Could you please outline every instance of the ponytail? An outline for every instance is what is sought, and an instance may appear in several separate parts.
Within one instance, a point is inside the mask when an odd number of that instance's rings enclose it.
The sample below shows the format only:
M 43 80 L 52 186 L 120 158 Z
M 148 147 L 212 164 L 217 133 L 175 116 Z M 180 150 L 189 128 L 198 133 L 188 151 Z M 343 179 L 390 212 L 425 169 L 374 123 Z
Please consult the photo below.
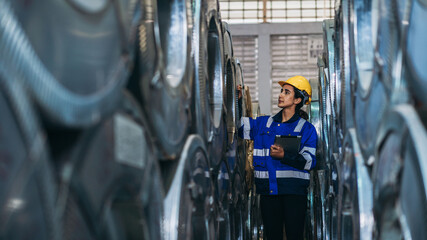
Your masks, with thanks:
M 300 117 L 306 120 L 308 120 L 308 116 L 309 117 L 307 113 L 304 111 L 300 109 L 299 108 L 299 112 L 298 113 Z
M 296 104 L 295 112 L 297 112 L 302 119 L 308 120 L 308 115 L 305 111 L 301 110 L 304 104 L 304 99 L 305 99 L 302 92 L 295 87 L 294 86 L 295 98 L 301 98 L 301 102 L 297 105 Z

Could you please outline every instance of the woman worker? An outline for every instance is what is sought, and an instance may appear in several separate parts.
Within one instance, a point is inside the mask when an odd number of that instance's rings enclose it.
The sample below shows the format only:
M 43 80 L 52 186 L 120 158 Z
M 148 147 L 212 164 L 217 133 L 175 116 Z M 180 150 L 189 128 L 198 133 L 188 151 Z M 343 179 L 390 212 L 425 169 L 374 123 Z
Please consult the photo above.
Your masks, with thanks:
M 283 109 L 274 116 L 263 116 L 253 119 L 245 117 L 241 118 L 241 126 L 239 130 L 239 137 L 254 140 L 254 149 L 253 156 L 254 174 L 257 194 L 261 195 L 260 207 L 266 236 L 268 240 L 283 240 L 283 223 L 285 227 L 287 240 L 302 240 L 303 236 L 305 217 L 307 206 L 307 191 L 310 177 L 309 172 L 316 164 L 315 152 L 316 154 L 317 136 L 315 127 L 300 115 L 307 118 L 307 114 L 300 109 L 305 104 L 310 104 L 312 91 L 308 80 L 301 76 L 294 76 L 285 81 L 278 81 L 282 88 L 278 100 L 278 107 Z M 294 152 L 285 150 L 275 143 L 276 135 L 287 136 L 301 136 L 300 149 Z

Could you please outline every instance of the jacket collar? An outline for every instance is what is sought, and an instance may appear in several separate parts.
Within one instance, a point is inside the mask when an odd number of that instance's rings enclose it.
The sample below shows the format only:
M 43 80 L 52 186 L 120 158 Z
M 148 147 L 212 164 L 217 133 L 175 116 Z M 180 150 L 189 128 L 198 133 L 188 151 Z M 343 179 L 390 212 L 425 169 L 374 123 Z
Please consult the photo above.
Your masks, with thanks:
M 282 123 L 282 111 L 284 110 L 282 110 L 276 114 L 273 118 L 274 121 L 277 122 Z M 289 120 L 284 123 L 291 123 L 296 121 L 300 119 L 300 117 L 298 113 L 295 113 Z

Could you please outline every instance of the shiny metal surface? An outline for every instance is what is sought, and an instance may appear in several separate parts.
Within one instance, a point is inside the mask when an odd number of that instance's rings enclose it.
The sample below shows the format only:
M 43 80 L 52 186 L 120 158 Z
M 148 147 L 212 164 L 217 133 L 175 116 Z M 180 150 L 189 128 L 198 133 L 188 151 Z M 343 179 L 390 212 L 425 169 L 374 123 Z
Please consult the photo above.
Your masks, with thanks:
M 195 77 L 193 85 L 191 106 L 192 116 L 191 129 L 192 133 L 197 133 L 206 141 L 212 137 L 212 131 L 209 129 L 211 124 L 210 113 L 208 110 L 207 86 L 208 82 L 207 61 L 207 40 L 209 28 L 207 19 L 206 18 L 207 9 L 202 0 L 196 0 L 192 2 L 194 28 L 193 31 L 193 37 L 192 42 L 194 58 L 194 75 Z
M 232 200 L 230 208 L 231 232 L 231 239 L 245 239 L 244 233 L 244 229 L 246 216 L 245 212 L 247 203 L 246 200 L 246 192 L 244 186 L 243 178 L 240 172 L 236 170 L 233 175 L 232 184 Z
M 342 178 L 339 184 L 340 192 L 338 204 L 338 238 L 345 239 L 372 239 L 374 219 L 373 214 L 372 183 L 367 169 L 357 140 L 356 131 L 353 129 L 349 129 L 344 141 L 343 160 L 341 172 L 342 174 Z
M 137 10 L 131 1 L 126 1 L 119 7 L 112 3 L 107 4 L 101 13 L 81 12 L 65 1 L 60 3 L 48 0 L 38 4 L 30 3 L 23 1 L 10 1 L 2 0 L 0 16 L 2 20 L 0 45 L 9 47 L 1 48 L 2 54 L 1 64 L 13 75 L 19 77 L 27 86 L 37 102 L 51 121 L 57 124 L 75 127 L 90 126 L 97 122 L 103 117 L 109 115 L 118 104 L 121 88 L 125 85 L 131 68 L 130 61 L 135 40 L 136 22 L 131 21 L 137 14 Z M 59 22 L 53 19 L 62 19 Z
M 229 28 L 228 23 L 224 21 L 221 22 L 221 23 L 223 38 L 223 43 L 224 59 L 234 58 L 233 50 L 233 47 L 231 34 Z
M 223 55 L 222 32 L 217 7 L 212 8 L 208 3 L 208 11 L 206 17 L 208 29 L 207 36 L 202 36 L 206 43 L 205 56 L 203 60 L 206 65 L 206 73 L 207 78 L 205 91 L 207 99 L 207 110 L 210 124 L 208 127 L 209 131 L 208 142 L 208 149 L 211 165 L 215 170 L 219 167 L 221 159 L 225 156 L 222 154 L 226 151 L 227 143 L 227 119 L 224 98 L 226 92 L 223 66 L 224 60 Z
M 424 102 L 427 102 L 427 94 L 426 96 L 427 88 L 427 71 L 424 64 L 427 60 L 427 46 L 424 44 L 427 40 L 427 33 L 425 30 L 424 22 L 427 17 L 427 3 L 423 0 L 413 0 L 410 12 L 408 31 L 404 33 L 406 41 L 404 46 L 405 52 L 404 57 L 407 62 L 406 66 L 411 74 L 411 78 L 408 83 L 412 91 L 417 98 Z
M 226 88 L 225 94 L 224 103 L 226 110 L 227 127 L 228 139 L 228 144 L 230 145 L 234 143 L 237 139 L 237 132 L 238 128 L 237 124 L 239 117 L 239 110 L 237 102 L 236 87 L 236 64 L 234 58 L 230 58 L 226 60 L 225 71 L 225 90 Z
M 353 105 L 351 90 L 351 86 L 352 82 L 351 78 L 350 57 L 350 38 L 349 34 L 350 29 L 349 16 L 349 4 L 346 0 L 342 0 L 340 6 L 341 10 L 338 15 L 339 27 L 339 41 L 340 39 L 339 46 L 340 50 L 339 55 L 340 70 L 341 88 L 341 101 L 340 120 L 339 118 L 340 125 L 344 131 L 342 135 L 346 135 L 346 130 L 354 126 L 353 111 L 352 107 Z
M 164 204 L 165 214 L 163 223 L 165 234 L 163 239 L 210 239 L 211 233 L 208 231 L 212 230 L 210 222 L 212 219 L 211 213 L 212 195 L 212 180 L 209 171 L 209 167 L 205 147 L 202 139 L 196 135 L 190 135 L 187 140 L 184 149 L 177 167 L 175 175 L 171 186 L 164 200 Z
M 48 145 L 44 132 L 26 93 L 19 82 L 8 82 L 10 77 L 0 70 L 0 110 L 1 114 L 0 131 L 0 159 L 2 180 L 0 184 L 0 221 L 1 227 L 0 234 L 3 239 L 27 239 L 31 238 L 50 239 L 59 239 L 62 232 L 61 226 L 56 224 L 59 220 L 54 207 L 57 197 L 57 186 L 55 182 L 53 166 L 50 158 Z M 32 228 L 35 231 L 27 231 Z
M 207 50 L 208 56 L 207 60 L 208 68 L 208 79 L 207 90 L 209 110 L 214 130 L 218 128 L 220 124 L 222 116 L 222 109 L 224 102 L 225 90 L 225 86 L 223 64 L 224 60 L 223 56 L 222 41 L 223 41 L 221 29 L 219 21 L 213 10 L 210 14 L 210 18 L 208 18 L 209 24 L 209 31 L 207 41 Z
M 223 118 L 217 131 L 213 136 L 210 142 L 207 143 L 208 147 L 208 152 L 210 165 L 213 171 L 215 171 L 220 168 L 221 162 L 222 161 L 223 161 L 226 156 L 228 142 L 227 135 L 227 129 L 225 117 L 225 114 L 223 114 Z M 235 157 L 235 152 L 231 154 Z
M 252 188 L 248 193 L 248 218 L 246 223 L 246 227 L 249 234 L 248 235 L 248 239 L 255 240 L 263 238 L 263 232 L 262 219 L 259 204 L 260 200 L 260 196 L 255 194 L 255 190 Z
M 78 135 L 75 141 L 67 144 L 60 141 L 51 143 L 53 148 L 64 148 L 64 152 L 55 154 L 56 160 L 60 163 L 59 172 L 61 184 L 61 194 L 59 198 L 58 209 L 65 230 L 64 237 L 68 239 L 74 239 L 77 231 L 83 227 L 94 238 L 110 239 L 125 238 L 159 239 L 162 233 L 161 224 L 163 209 L 162 202 L 164 197 L 162 181 L 158 164 L 155 157 L 154 146 L 146 130 L 146 124 L 142 118 L 142 114 L 136 102 L 126 93 L 120 107 L 113 116 L 107 119 L 101 124 Z M 66 134 L 59 134 L 59 138 L 63 137 Z
M 425 161 L 422 160 L 425 153 L 425 148 L 422 142 L 427 139 L 427 132 L 421 120 L 419 115 L 412 106 L 403 104 L 395 107 L 387 113 L 388 122 L 383 122 L 377 140 L 377 146 L 376 151 L 378 159 L 374 166 L 373 176 L 374 192 L 374 203 L 377 237 L 379 239 L 422 239 L 426 237 L 427 233 L 424 227 L 420 223 L 425 221 L 424 216 L 427 211 L 426 204 L 427 198 L 425 185 L 427 178 L 427 167 Z
M 350 27 L 349 31 L 350 35 L 350 51 L 354 52 L 354 55 L 351 55 L 352 67 L 353 72 L 352 73 L 356 80 L 358 95 L 363 99 L 368 96 L 372 85 L 374 65 L 374 49 L 377 38 L 377 33 L 373 26 L 378 19 L 373 19 L 374 14 L 371 12 L 379 9 L 372 9 L 372 1 L 355 1 L 350 1 L 350 12 L 349 20 Z M 386 11 L 388 9 L 383 9 L 379 12 Z
M 213 172 L 214 186 L 214 200 L 217 204 L 219 209 L 219 213 L 217 218 L 218 222 L 219 232 L 219 239 L 231 239 L 231 221 L 229 213 L 231 206 L 230 206 L 232 198 L 232 185 L 230 177 L 231 176 L 231 172 L 226 161 L 221 161 L 219 170 Z
M 139 30 L 139 69 L 133 75 L 131 89 L 141 102 L 145 115 L 149 121 L 150 127 L 160 148 L 160 158 L 166 160 L 176 160 L 182 148 L 188 133 L 191 95 L 191 87 L 194 81 L 192 53 L 192 35 L 193 19 L 190 2 L 186 0 L 164 1 L 148 1 L 145 6 L 147 14 Z

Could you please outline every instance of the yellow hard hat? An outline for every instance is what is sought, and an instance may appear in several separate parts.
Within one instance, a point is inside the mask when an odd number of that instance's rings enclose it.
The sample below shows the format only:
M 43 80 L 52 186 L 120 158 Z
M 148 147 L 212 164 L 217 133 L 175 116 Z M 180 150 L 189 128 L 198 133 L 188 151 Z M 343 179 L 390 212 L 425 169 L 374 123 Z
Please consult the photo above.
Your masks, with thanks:
M 283 87 L 284 84 L 288 84 L 292 86 L 293 86 L 299 90 L 304 93 L 304 90 L 308 95 L 308 100 L 305 100 L 305 104 L 307 104 L 307 105 L 311 103 L 311 98 L 312 90 L 311 86 L 309 82 L 305 77 L 301 76 L 295 76 L 290 78 L 285 81 L 279 81 L 278 83 Z

